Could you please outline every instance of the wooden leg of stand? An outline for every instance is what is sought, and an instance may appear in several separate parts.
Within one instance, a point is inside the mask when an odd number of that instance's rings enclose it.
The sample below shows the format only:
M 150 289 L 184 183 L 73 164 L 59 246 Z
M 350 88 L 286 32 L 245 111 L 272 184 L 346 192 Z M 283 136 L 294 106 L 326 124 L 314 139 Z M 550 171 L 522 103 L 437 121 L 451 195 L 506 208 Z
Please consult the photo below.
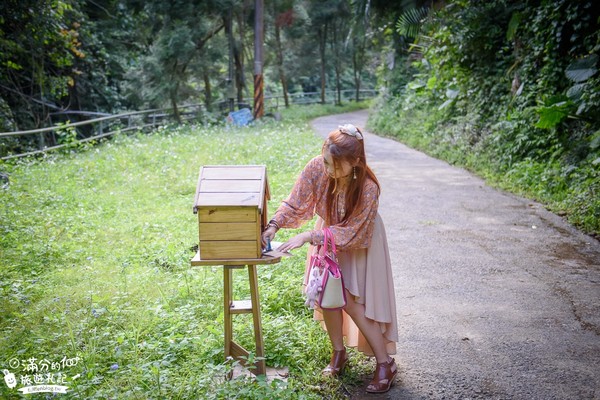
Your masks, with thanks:
M 262 358 L 256 362 L 256 375 L 262 375 L 266 374 L 266 364 L 264 358 L 264 345 L 263 341 L 261 319 L 258 286 L 256 265 L 248 265 L 250 287 L 252 308 L 254 332 L 256 347 L 256 356 Z
M 231 356 L 231 345 L 233 334 L 232 316 L 230 307 L 232 302 L 232 269 L 226 266 L 223 268 L 224 274 L 224 355 L 226 359 Z

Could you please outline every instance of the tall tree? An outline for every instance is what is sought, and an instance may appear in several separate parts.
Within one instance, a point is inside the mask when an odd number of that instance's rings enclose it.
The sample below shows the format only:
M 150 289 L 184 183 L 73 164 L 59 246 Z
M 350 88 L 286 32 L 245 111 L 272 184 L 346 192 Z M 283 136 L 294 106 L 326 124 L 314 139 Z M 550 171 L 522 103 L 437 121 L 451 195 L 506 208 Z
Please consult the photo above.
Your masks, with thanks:
M 7 106 L 1 108 L 9 114 L 2 115 L 2 120 L 10 120 L 8 124 L 18 129 L 36 128 L 42 125 L 48 120 L 50 112 L 63 108 L 62 100 L 68 99 L 69 89 L 74 83 L 73 77 L 77 72 L 73 67 L 74 59 L 86 57 L 81 49 L 78 34 L 80 23 L 73 18 L 77 5 L 58 0 L 4 0 L 0 6 L 0 75 L 0 95 L 2 103 Z
M 292 77 L 292 83 L 299 78 L 293 76 L 300 72 L 306 72 L 304 64 L 299 68 L 296 67 L 301 64 L 303 58 L 311 59 L 312 52 L 306 53 L 300 50 L 299 45 L 305 38 L 310 36 L 308 30 L 311 22 L 303 1 L 299 0 L 275 0 L 270 3 L 267 16 L 269 21 L 268 26 L 272 27 L 273 32 L 266 37 L 267 47 L 273 49 L 272 57 L 276 68 L 277 79 L 279 82 L 284 98 L 285 107 L 289 107 L 289 95 L 290 81 L 289 77 Z
M 187 1 L 181 0 L 169 2 L 155 0 L 147 3 L 141 8 L 144 13 L 155 16 L 152 22 L 157 30 L 156 37 L 151 46 L 150 51 L 142 60 L 140 65 L 132 76 L 142 84 L 144 97 L 154 106 L 162 106 L 166 98 L 174 112 L 176 119 L 180 120 L 178 103 L 192 97 L 196 94 L 191 83 L 191 77 L 196 73 L 201 74 L 201 70 L 198 66 L 206 44 L 222 30 L 224 26 L 222 17 L 225 12 L 225 5 L 218 2 L 214 3 L 200 0 L 194 1 Z
M 274 41 L 275 57 L 279 80 L 284 98 L 284 103 L 286 108 L 289 107 L 288 86 L 284 65 L 284 56 L 282 40 L 282 31 L 284 28 L 292 25 L 294 18 L 294 11 L 289 1 L 273 1 L 271 4 L 271 13 L 273 21 L 272 25 L 274 29 Z
M 321 103 L 327 102 L 325 98 L 327 82 L 327 61 L 326 52 L 329 27 L 337 12 L 338 0 L 328 0 L 324 2 L 317 0 L 311 0 L 310 5 L 309 13 L 311 16 L 312 25 L 315 32 L 315 38 L 318 44 L 320 64 L 320 77 Z
M 342 77 L 346 66 L 352 58 L 349 52 L 353 49 L 349 44 L 351 40 L 349 36 L 349 30 L 353 23 L 353 15 L 354 11 L 353 7 L 358 7 L 355 3 L 348 0 L 328 0 L 324 2 L 313 0 L 310 3 L 309 13 L 311 17 L 312 26 L 315 33 L 314 39 L 318 44 L 320 64 L 321 98 L 321 102 L 325 103 L 325 93 L 327 86 L 327 77 L 330 72 L 334 75 L 336 91 L 337 91 L 337 103 L 341 103 Z M 358 46 L 355 50 L 361 50 Z M 326 50 L 329 45 L 330 51 Z
M 237 95 L 237 100 L 239 104 L 244 102 L 244 92 L 247 88 L 245 76 L 245 48 L 248 43 L 252 43 L 250 40 L 250 36 L 246 37 L 247 33 L 247 19 L 250 15 L 247 10 L 253 9 L 254 5 L 252 0 L 244 0 L 235 10 L 237 22 L 238 39 L 234 43 L 233 56 L 234 54 L 235 75 Z
M 148 23 L 149 16 L 145 14 L 133 15 L 124 0 L 87 0 L 81 2 L 81 26 L 79 30 L 79 38 L 87 57 L 75 59 L 74 66 L 77 70 L 70 93 L 71 100 L 69 109 L 100 111 L 112 113 L 125 109 L 138 107 L 139 103 L 130 101 L 125 96 L 124 83 L 129 66 L 134 65 L 138 62 L 139 58 L 148 51 L 154 34 L 151 30 Z
M 348 3 L 346 0 L 341 0 L 337 2 L 336 12 L 331 18 L 329 25 L 331 36 L 330 44 L 335 77 L 335 84 L 337 96 L 336 99 L 336 104 L 341 104 L 341 76 L 349 59 L 349 48 L 347 44 L 349 29 L 352 20 Z
M 362 82 L 362 73 L 366 64 L 367 58 L 367 43 L 372 40 L 373 33 L 371 29 L 372 20 L 371 3 L 369 0 L 357 0 L 352 3 L 352 14 L 353 16 L 347 43 L 348 48 L 352 58 L 352 66 L 355 94 L 355 101 L 359 102 Z

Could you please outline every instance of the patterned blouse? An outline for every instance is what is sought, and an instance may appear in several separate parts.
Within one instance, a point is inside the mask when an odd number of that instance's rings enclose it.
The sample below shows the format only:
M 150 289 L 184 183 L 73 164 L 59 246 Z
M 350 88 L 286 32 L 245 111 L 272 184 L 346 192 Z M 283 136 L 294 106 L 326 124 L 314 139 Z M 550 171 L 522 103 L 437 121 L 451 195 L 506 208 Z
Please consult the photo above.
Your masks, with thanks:
M 327 175 L 323 157 L 318 155 L 308 163 L 298 178 L 288 198 L 284 200 L 274 215 L 273 220 L 282 228 L 297 228 L 313 218 L 315 213 L 325 221 L 327 216 L 326 201 L 326 194 L 329 176 Z M 371 180 L 367 178 L 360 202 L 363 208 L 344 224 L 333 224 L 330 228 L 339 251 L 370 247 L 374 227 L 374 223 L 378 210 L 378 186 Z M 324 243 L 322 230 L 313 230 L 311 234 L 311 244 L 315 245 Z

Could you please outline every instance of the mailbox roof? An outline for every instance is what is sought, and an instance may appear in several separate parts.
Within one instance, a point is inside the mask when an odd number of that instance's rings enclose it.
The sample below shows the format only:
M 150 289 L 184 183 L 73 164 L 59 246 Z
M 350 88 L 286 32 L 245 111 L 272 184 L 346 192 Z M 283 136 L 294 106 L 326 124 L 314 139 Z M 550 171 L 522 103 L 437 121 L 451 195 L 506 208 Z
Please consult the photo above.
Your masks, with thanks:
M 203 166 L 200 170 L 194 206 L 195 213 L 199 207 L 208 206 L 253 206 L 258 207 L 261 212 L 266 200 L 270 199 L 270 195 L 266 172 L 266 166 L 254 165 L 245 165 L 241 166 Z

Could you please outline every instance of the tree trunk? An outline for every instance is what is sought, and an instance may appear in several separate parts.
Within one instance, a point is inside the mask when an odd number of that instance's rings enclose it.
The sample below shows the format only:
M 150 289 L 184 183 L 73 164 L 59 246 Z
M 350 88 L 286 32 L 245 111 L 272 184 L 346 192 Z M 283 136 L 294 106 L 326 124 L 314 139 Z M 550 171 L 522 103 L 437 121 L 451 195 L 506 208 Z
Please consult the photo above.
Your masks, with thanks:
M 339 69 L 340 68 L 336 67 L 336 78 L 337 96 L 337 100 L 336 104 L 339 105 L 343 104 L 342 103 L 341 100 L 341 86 Z
M 276 22 L 275 27 L 275 31 L 276 47 L 278 68 L 279 72 L 279 76 L 282 88 L 284 99 L 285 107 L 289 109 L 289 102 L 287 86 L 287 82 L 284 70 L 283 63 L 283 54 L 281 42 L 281 34 L 279 25 Z
M 228 68 L 227 83 L 226 94 L 229 111 L 234 112 L 235 86 L 234 64 L 233 57 L 234 50 L 232 27 L 232 9 L 230 8 L 229 12 L 223 16 L 225 29 L 226 34 L 228 43 Z
M 321 69 L 320 73 L 321 81 L 321 103 L 325 105 L 326 75 L 326 71 L 325 67 L 326 67 L 325 61 L 326 45 L 326 40 L 327 24 L 322 25 L 324 26 L 319 27 L 318 32 L 319 43 L 319 47 L 321 63 Z
M 177 104 L 177 99 L 176 101 L 177 93 L 177 89 L 178 85 L 176 85 L 176 89 L 172 90 L 171 93 L 170 98 L 174 116 L 176 120 L 179 124 L 182 122 L 180 113 Z
M 245 28 L 244 21 L 243 10 L 237 15 L 238 23 L 239 37 L 239 41 L 237 44 L 234 40 L 234 49 L 235 71 L 235 80 L 237 95 L 237 100 L 238 104 L 243 103 L 244 101 L 244 90 L 246 86 L 245 84 L 244 69 L 244 59 L 243 54 L 244 34 Z
M 210 82 L 210 77 L 207 71 L 204 71 L 203 76 L 205 91 L 205 107 L 208 112 L 212 112 L 212 90 Z
M 353 71 L 355 86 L 355 98 L 356 102 L 360 102 L 360 86 L 361 82 L 360 77 L 360 71 L 359 69 L 357 57 L 360 57 L 359 56 L 355 50 L 353 53 Z
M 334 22 L 332 25 L 332 47 L 334 55 L 334 67 L 336 78 L 336 93 L 337 97 L 336 102 L 337 105 L 341 105 L 341 90 L 340 69 L 341 69 L 340 65 L 341 61 L 340 62 L 339 46 L 337 40 L 338 33 L 337 30 L 337 25 L 334 20 Z

